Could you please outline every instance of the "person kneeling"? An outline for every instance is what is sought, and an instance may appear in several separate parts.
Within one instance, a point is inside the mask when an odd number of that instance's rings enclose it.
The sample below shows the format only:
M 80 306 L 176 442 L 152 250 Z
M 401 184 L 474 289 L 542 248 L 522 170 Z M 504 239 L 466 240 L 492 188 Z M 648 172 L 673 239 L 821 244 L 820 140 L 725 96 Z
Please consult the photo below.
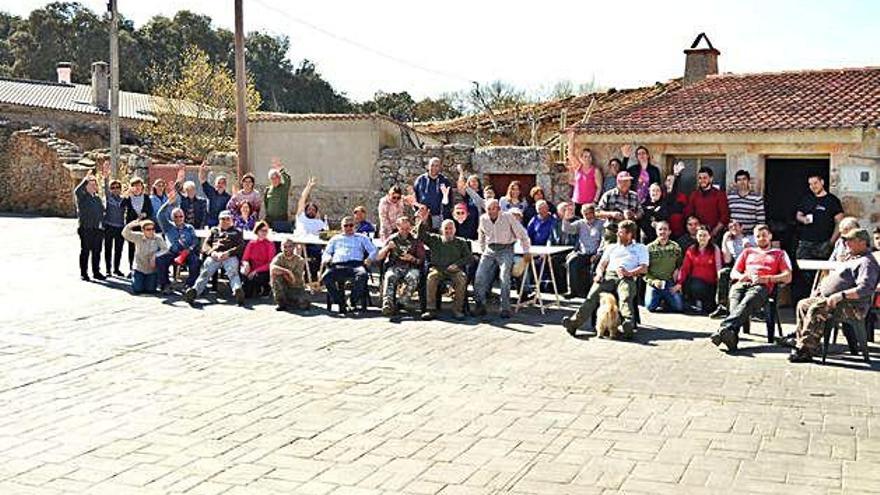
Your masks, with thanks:
M 724 343 L 729 351 L 736 351 L 738 344 L 738 336 L 739 330 L 750 316 L 762 309 L 775 285 L 779 283 L 789 283 L 791 279 L 791 263 L 785 251 L 771 247 L 772 233 L 767 225 L 759 224 L 754 228 L 754 236 L 757 247 L 746 247 L 738 257 L 731 272 L 731 279 L 735 281 L 729 293 L 730 308 L 729 314 L 721 323 L 719 328 L 711 337 L 711 342 L 717 346 Z
M 675 272 L 680 268 L 682 255 L 681 247 L 676 243 L 670 240 L 671 228 L 665 220 L 658 221 L 655 228 L 656 239 L 646 246 L 649 256 L 649 264 L 645 280 L 647 285 L 646 292 L 646 308 L 651 312 L 657 312 L 663 304 L 666 311 L 681 313 L 684 308 L 684 302 L 682 294 L 675 283 Z
M 305 310 L 309 308 L 311 303 L 306 299 L 304 279 L 305 260 L 295 252 L 296 245 L 292 239 L 286 239 L 282 245 L 282 252 L 276 255 L 270 265 L 270 275 L 272 292 L 278 311 L 284 311 L 290 308 Z
M 157 289 L 158 274 L 157 270 L 157 257 L 161 256 L 168 252 L 168 247 L 164 239 L 155 234 L 155 223 L 150 220 L 135 220 L 125 225 L 122 231 L 122 237 L 129 242 L 133 243 L 135 247 L 134 256 L 132 287 L 132 294 L 155 293 Z M 133 230 L 136 225 L 140 225 L 141 233 Z
M 423 320 L 432 320 L 437 316 L 438 306 L 438 289 L 441 282 L 449 280 L 453 287 L 453 315 L 456 320 L 461 320 L 465 317 L 463 310 L 467 289 L 467 267 L 472 261 L 472 253 L 471 244 L 468 240 L 456 236 L 456 228 L 453 220 L 444 220 L 441 224 L 441 234 L 430 233 L 431 220 L 429 210 L 423 206 L 419 211 L 419 221 L 417 225 L 418 238 L 428 246 L 431 251 L 430 265 L 427 277 L 426 288 L 426 311 L 421 316 Z
M 647 273 L 649 261 L 648 251 L 643 244 L 637 243 L 634 239 L 637 232 L 637 224 L 630 219 L 618 223 L 617 243 L 607 246 L 598 265 L 594 282 L 586 299 L 573 316 L 562 318 L 562 324 L 571 336 L 574 336 L 577 330 L 598 307 L 601 292 L 613 292 L 617 294 L 624 338 L 631 338 L 635 329 L 634 310 L 637 287 L 636 283 L 637 277 Z
M 244 240 L 242 232 L 234 227 L 232 214 L 228 210 L 224 210 L 218 216 L 220 225 L 211 229 L 210 234 L 203 244 L 202 251 L 206 256 L 202 269 L 193 287 L 186 290 L 183 298 L 190 304 L 203 293 L 208 283 L 216 272 L 222 267 L 229 280 L 231 290 L 238 304 L 243 305 L 245 299 L 239 272 L 239 260 L 244 247 Z
M 412 235 L 412 226 L 408 217 L 401 217 L 396 220 L 397 233 L 390 236 L 385 245 L 378 253 L 377 260 L 386 260 L 383 291 L 382 310 L 383 316 L 392 316 L 397 313 L 397 306 L 404 306 L 410 312 L 409 303 L 418 286 L 425 255 L 424 243 Z M 395 304 L 397 288 L 402 284 L 402 292 L 398 301 L 402 304 Z

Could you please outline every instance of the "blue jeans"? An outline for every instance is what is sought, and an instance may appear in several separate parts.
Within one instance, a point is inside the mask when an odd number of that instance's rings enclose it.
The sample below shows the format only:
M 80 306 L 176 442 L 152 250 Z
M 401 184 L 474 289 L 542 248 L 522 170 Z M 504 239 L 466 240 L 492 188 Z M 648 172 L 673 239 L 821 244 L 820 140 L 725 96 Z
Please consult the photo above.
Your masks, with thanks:
M 156 272 L 148 274 L 135 270 L 133 272 L 133 277 L 131 287 L 133 294 L 150 293 L 156 292 L 157 286 L 158 275 Z
M 514 262 L 514 253 L 513 244 L 501 247 L 497 246 L 494 250 L 492 245 L 487 246 L 480 259 L 474 283 L 475 289 L 474 299 L 478 306 L 483 306 L 494 279 L 496 267 L 498 269 L 501 285 L 501 309 L 510 311 L 510 294 L 512 269 Z
M 230 287 L 233 293 L 242 288 L 242 284 L 239 273 L 239 258 L 232 256 L 223 261 L 218 261 L 211 257 L 206 258 L 201 271 L 193 286 L 197 295 L 201 295 L 208 283 L 216 272 L 222 267 L 224 270 L 229 281 Z
M 169 267 L 173 264 L 173 260 L 177 257 L 179 253 L 173 253 L 169 252 L 157 258 L 157 267 L 159 286 L 164 287 L 169 284 Z M 188 275 L 186 283 L 189 288 L 193 286 L 199 274 L 200 267 L 199 254 L 195 251 L 191 251 L 186 260 Z
M 684 308 L 684 301 L 681 292 L 672 292 L 671 288 L 675 284 L 670 281 L 665 281 L 663 289 L 658 289 L 648 284 L 646 290 L 646 306 L 649 312 L 654 312 L 660 307 L 661 303 L 665 303 L 667 309 L 676 312 L 682 312 Z

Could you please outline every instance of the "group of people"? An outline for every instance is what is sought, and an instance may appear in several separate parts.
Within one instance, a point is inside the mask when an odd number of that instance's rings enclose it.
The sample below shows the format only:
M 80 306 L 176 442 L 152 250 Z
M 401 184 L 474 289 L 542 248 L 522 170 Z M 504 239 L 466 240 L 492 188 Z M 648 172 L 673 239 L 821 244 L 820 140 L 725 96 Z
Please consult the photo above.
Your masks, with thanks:
M 331 228 L 310 196 L 317 180 L 309 178 L 300 194 L 292 220 L 289 213 L 290 176 L 279 161 L 274 159 L 268 175 L 269 186 L 261 193 L 252 174 L 242 176 L 238 191 L 229 192 L 226 177 L 216 176 L 210 184 L 206 165 L 198 167 L 203 198 L 181 168 L 172 187 L 157 179 L 148 196 L 141 178 L 132 178 L 123 197 L 121 185 L 104 166 L 104 198 L 99 197 L 97 179 L 91 171 L 75 190 L 79 221 L 81 276 L 87 281 L 90 256 L 93 277 L 104 280 L 99 259 L 103 245 L 106 273 L 119 276 L 122 247 L 127 244 L 133 293 L 172 292 L 168 270 L 177 266 L 188 272 L 183 298 L 192 304 L 222 269 L 238 304 L 249 298 L 272 294 L 279 310 L 309 308 L 305 281 L 315 274 L 342 313 L 365 306 L 371 267 L 380 266 L 382 315 L 393 316 L 401 310 L 414 311 L 412 300 L 424 280 L 423 320 L 435 319 L 444 287 L 453 294 L 452 315 L 464 319 L 468 284 L 473 285 L 473 316 L 485 316 L 495 282 L 500 284 L 499 317 L 510 318 L 514 265 L 531 262 L 530 246 L 561 245 L 572 248 L 550 264 L 566 298 L 584 297 L 584 303 L 561 323 L 572 336 L 596 312 L 601 292 L 613 292 L 620 303 L 623 338 L 631 337 L 636 327 L 635 308 L 641 302 L 648 311 L 689 312 L 723 319 L 711 342 L 735 350 L 744 320 L 759 312 L 778 285 L 792 282 L 793 265 L 785 251 L 774 246 L 761 195 L 753 191 L 749 171 L 737 171 L 732 191 L 714 183 L 712 168 L 698 169 L 696 189 L 689 194 L 680 191 L 681 162 L 664 178 L 645 147 L 621 147 L 621 158 L 612 158 L 603 172 L 588 148 L 577 152 L 570 142 L 569 173 L 572 199 L 554 205 L 539 185 L 523 194 L 521 183 L 511 181 L 503 197 L 459 166 L 456 181 L 444 176 L 440 158 L 430 158 L 425 172 L 409 187 L 392 186 L 377 204 L 378 226 L 368 221 L 368 208 L 359 205 L 340 221 L 341 232 L 323 243 L 298 241 L 295 234 L 315 236 Z M 837 308 L 852 308 L 835 313 L 863 317 L 880 275 L 868 232 L 844 216 L 840 201 L 825 190 L 822 177 L 809 177 L 810 193 L 798 207 L 799 240 L 796 258 L 851 260 L 824 280 L 817 290 L 798 304 L 798 335 L 783 342 L 795 347 L 791 360 L 806 360 L 816 353 L 818 327 Z M 519 298 L 547 280 L 533 280 L 526 270 Z M 880 239 L 880 231 L 874 230 L 875 247 Z

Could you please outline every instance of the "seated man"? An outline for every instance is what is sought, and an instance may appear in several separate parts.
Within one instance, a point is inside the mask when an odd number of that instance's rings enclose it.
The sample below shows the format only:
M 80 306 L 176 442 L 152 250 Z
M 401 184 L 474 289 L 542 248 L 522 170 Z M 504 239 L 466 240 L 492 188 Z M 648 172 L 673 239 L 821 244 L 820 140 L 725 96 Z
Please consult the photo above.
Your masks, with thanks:
M 467 288 L 467 267 L 472 263 L 472 251 L 470 241 L 456 236 L 455 223 L 451 220 L 446 220 L 441 223 L 441 234 L 430 233 L 431 223 L 430 212 L 426 206 L 419 209 L 419 221 L 417 225 L 417 236 L 431 250 L 430 263 L 427 279 L 426 296 L 426 311 L 422 316 L 422 320 L 430 320 L 435 318 L 437 314 L 437 293 L 440 282 L 447 280 L 451 281 L 454 290 L 453 309 L 453 315 L 456 320 L 464 319 L 463 309 Z
M 514 244 L 518 239 L 525 253 L 524 258 L 531 258 L 527 251 L 530 247 L 530 241 L 527 233 L 521 222 L 514 213 L 502 212 L 498 200 L 492 199 L 486 201 L 487 212 L 480 217 L 478 232 L 478 240 L 482 253 L 476 273 L 474 298 L 476 303 L 475 316 L 482 316 L 486 314 L 485 303 L 487 295 L 495 278 L 496 269 L 500 271 L 501 289 L 501 303 L 500 318 L 507 318 L 511 317 L 510 308 L 510 293 L 512 270 L 514 262 Z
M 604 227 L 604 222 L 596 218 L 595 207 L 591 202 L 581 206 L 582 219 L 574 220 L 574 213 L 573 208 L 568 208 L 564 214 L 561 230 L 568 234 L 577 234 L 577 242 L 576 249 L 567 256 L 565 263 L 567 270 L 568 285 L 569 291 L 565 296 L 566 298 L 579 297 L 585 297 L 589 289 L 591 278 L 592 266 L 596 259 L 602 239 Z
M 791 263 L 785 251 L 771 247 L 772 233 L 767 225 L 759 224 L 754 229 L 756 247 L 746 247 L 736 261 L 730 276 L 735 282 L 730 291 L 730 314 L 722 322 L 719 328 L 711 337 L 711 342 L 717 346 L 724 342 L 729 352 L 737 350 L 739 330 L 746 320 L 763 307 L 769 295 L 777 283 L 789 283 L 791 279 Z
M 616 293 L 619 304 L 620 315 L 623 320 L 622 328 L 624 338 L 631 338 L 635 329 L 634 314 L 635 298 L 637 291 L 636 279 L 647 272 L 649 261 L 648 251 L 645 246 L 634 241 L 639 227 L 633 220 L 625 220 L 618 223 L 617 236 L 617 243 L 606 246 L 596 271 L 594 282 L 586 299 L 573 316 L 562 318 L 562 325 L 572 337 L 577 330 L 598 307 L 600 292 Z
M 376 231 L 376 229 L 374 225 L 366 219 L 367 215 L 367 209 L 363 206 L 357 206 L 352 210 L 356 226 L 355 231 L 360 234 L 364 234 L 372 238 Z
M 353 307 L 358 308 L 366 295 L 368 278 L 367 268 L 376 257 L 377 251 L 372 241 L 364 235 L 355 233 L 355 223 L 353 217 L 347 216 L 342 219 L 343 233 L 335 235 L 328 243 L 322 255 L 322 262 L 327 268 L 322 277 L 323 282 L 331 298 L 332 302 L 338 305 L 341 313 L 347 313 L 347 308 L 337 285 L 339 281 L 353 279 L 353 288 L 350 298 Z
M 395 294 L 399 285 L 403 285 L 403 293 L 397 302 L 409 310 L 409 302 L 418 287 L 421 271 L 425 258 L 425 251 L 424 244 L 412 234 L 412 225 L 408 217 L 400 217 L 396 220 L 397 232 L 391 235 L 384 246 L 377 254 L 377 260 L 386 260 L 382 301 L 382 315 L 387 316 L 393 316 L 397 311 Z
M 686 219 L 686 232 L 675 241 L 680 246 L 683 254 L 690 246 L 697 244 L 697 232 L 701 224 L 699 220 L 696 216 L 688 216 Z
M 880 268 L 876 259 L 869 251 L 870 236 L 866 229 L 859 228 L 850 231 L 842 236 L 845 240 L 851 257 L 842 268 L 834 271 L 824 278 L 812 296 L 798 302 L 796 314 L 797 318 L 796 333 L 793 344 L 795 348 L 789 358 L 790 362 L 808 362 L 819 353 L 820 342 L 823 336 L 827 320 L 837 313 L 845 320 L 864 319 L 880 277 Z M 782 341 L 783 345 L 791 345 L 792 341 Z
M 239 274 L 239 261 L 245 247 L 245 243 L 242 231 L 234 227 L 232 214 L 228 210 L 224 210 L 218 215 L 219 225 L 211 229 L 209 237 L 203 243 L 202 252 L 206 257 L 200 273 L 193 287 L 188 288 L 184 294 L 185 301 L 191 304 L 204 290 L 210 280 L 219 269 L 223 268 L 229 280 L 231 290 L 238 304 L 243 305 L 245 300 L 245 296 Z
M 289 308 L 304 310 L 309 308 L 311 303 L 306 299 L 304 279 L 305 260 L 295 252 L 296 245 L 293 240 L 288 238 L 282 243 L 282 251 L 275 256 L 270 265 L 270 281 L 273 297 L 277 306 L 276 310 L 285 311 Z
M 166 201 L 159 209 L 156 216 L 167 242 L 169 251 L 157 258 L 157 264 L 159 285 L 163 293 L 167 295 L 171 294 L 168 271 L 171 264 L 186 265 L 188 274 L 186 282 L 187 287 L 192 287 L 195 283 L 201 265 L 197 250 L 199 245 L 199 240 L 192 225 L 185 223 L 185 213 L 179 207 L 175 207 L 173 201 Z M 175 195 L 174 191 L 170 195 Z
M 660 309 L 661 304 L 665 306 L 666 311 L 681 312 L 685 309 L 683 296 L 676 286 L 674 275 L 681 265 L 682 261 L 682 250 L 678 244 L 670 240 L 671 229 L 667 221 L 661 220 L 655 225 L 656 239 L 647 245 L 649 264 L 645 278 L 646 286 L 646 307 L 651 313 Z
M 736 220 L 731 220 L 728 225 L 728 230 L 723 234 L 721 244 L 723 268 L 718 272 L 718 281 L 716 289 L 716 309 L 709 316 L 714 319 L 719 319 L 728 316 L 729 294 L 731 283 L 731 273 L 733 269 L 733 265 L 745 248 L 756 245 L 753 235 L 746 235 L 741 224 Z

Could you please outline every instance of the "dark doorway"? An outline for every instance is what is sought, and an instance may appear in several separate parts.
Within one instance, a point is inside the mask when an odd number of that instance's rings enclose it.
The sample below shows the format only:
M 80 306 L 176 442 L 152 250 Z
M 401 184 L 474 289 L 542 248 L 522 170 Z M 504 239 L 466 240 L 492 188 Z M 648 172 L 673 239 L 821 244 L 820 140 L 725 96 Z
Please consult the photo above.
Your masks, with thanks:
M 825 181 L 826 189 L 829 185 L 829 158 L 767 158 L 765 162 L 765 182 L 764 193 L 767 218 L 775 238 L 781 241 L 785 250 L 793 255 L 796 242 L 796 226 L 795 215 L 797 207 L 805 195 L 810 194 L 808 183 L 808 176 L 818 173 Z
M 488 174 L 488 183 L 491 184 L 496 194 L 496 198 L 500 198 L 506 194 L 508 186 L 512 181 L 516 180 L 520 182 L 522 196 L 527 199 L 531 188 L 535 186 L 536 182 L 536 174 Z

